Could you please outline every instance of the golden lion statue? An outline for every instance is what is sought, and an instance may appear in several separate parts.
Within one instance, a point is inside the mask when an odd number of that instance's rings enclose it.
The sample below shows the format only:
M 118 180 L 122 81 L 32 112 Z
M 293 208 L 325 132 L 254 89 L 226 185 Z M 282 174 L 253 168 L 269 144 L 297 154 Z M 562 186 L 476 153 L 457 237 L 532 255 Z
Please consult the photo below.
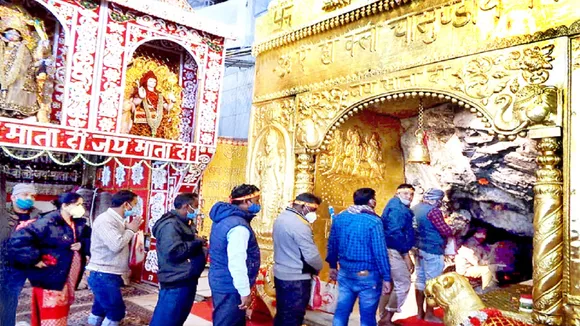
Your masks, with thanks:
M 517 326 L 532 325 L 532 323 L 524 320 L 524 318 L 518 318 L 516 314 L 501 311 L 494 308 L 486 308 L 482 301 L 475 292 L 467 279 L 456 272 L 444 274 L 427 282 L 425 293 L 428 305 L 441 307 L 444 311 L 444 316 L 443 321 L 446 326 L 464 326 L 471 325 L 494 326 Z

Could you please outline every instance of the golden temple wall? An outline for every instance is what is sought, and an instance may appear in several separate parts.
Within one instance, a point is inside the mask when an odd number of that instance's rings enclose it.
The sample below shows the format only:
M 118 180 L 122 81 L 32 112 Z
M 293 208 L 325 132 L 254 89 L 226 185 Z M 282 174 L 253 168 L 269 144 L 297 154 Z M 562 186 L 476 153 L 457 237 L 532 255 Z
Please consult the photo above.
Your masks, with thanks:
M 264 250 L 271 253 L 270 227 L 277 212 L 285 206 L 295 193 L 309 190 L 325 197 L 325 189 L 339 173 L 324 174 L 320 168 L 328 165 L 328 153 L 334 151 L 337 136 L 349 143 L 345 131 L 377 106 L 395 107 L 402 102 L 416 103 L 418 98 L 431 101 L 451 102 L 468 109 L 480 119 L 489 133 L 501 140 L 513 140 L 520 136 L 539 139 L 537 182 L 534 188 L 534 321 L 539 325 L 580 325 L 580 246 L 580 224 L 577 220 L 579 209 L 574 202 L 578 179 L 572 166 L 580 164 L 575 142 L 580 124 L 575 110 L 580 92 L 580 37 L 580 4 L 575 0 L 529 0 L 523 1 L 479 0 L 369 1 L 349 0 L 336 1 L 280 0 L 271 3 L 268 13 L 258 20 L 254 53 L 257 57 L 253 120 L 251 128 L 248 181 L 258 181 L 274 191 L 263 193 L 263 199 L 270 203 L 270 209 L 260 219 L 261 244 Z M 388 196 L 394 184 L 403 180 L 402 162 L 384 161 L 386 166 L 395 170 L 393 179 L 377 183 Z M 314 225 L 318 245 L 324 247 L 322 236 L 329 227 L 325 216 Z M 256 171 L 279 171 L 283 179 L 257 178 Z M 258 158 L 274 151 L 278 151 L 279 160 L 264 165 Z M 325 200 L 338 207 L 344 203 L 339 197 Z M 395 134 L 383 133 L 381 141 L 387 142 Z M 263 263 L 266 267 L 272 262 L 267 254 Z M 352 190 L 343 189 L 345 202 Z

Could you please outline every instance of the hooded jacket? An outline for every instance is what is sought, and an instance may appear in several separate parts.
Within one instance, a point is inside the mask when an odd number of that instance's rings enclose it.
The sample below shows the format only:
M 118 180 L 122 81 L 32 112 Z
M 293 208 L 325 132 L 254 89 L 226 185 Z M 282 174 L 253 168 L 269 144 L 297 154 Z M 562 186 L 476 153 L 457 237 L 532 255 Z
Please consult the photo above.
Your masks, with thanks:
M 203 251 L 203 241 L 196 237 L 196 231 L 194 227 L 190 226 L 187 219 L 178 215 L 175 211 L 170 211 L 162 216 L 155 224 L 152 230 L 153 235 L 156 239 L 156 248 L 159 268 L 158 273 L 158 279 L 162 288 L 175 288 L 189 286 L 196 284 L 205 267 L 205 255 Z
M 228 243 L 227 236 L 229 231 L 238 226 L 242 226 L 248 229 L 250 235 L 246 252 L 247 256 L 246 263 L 250 287 L 254 285 L 259 271 L 260 261 L 260 253 L 255 234 L 250 224 L 251 220 L 256 216 L 242 210 L 237 206 L 232 204 L 220 202 L 214 205 L 211 210 L 209 215 L 213 223 L 210 236 L 210 251 L 211 263 L 209 273 L 209 281 L 212 292 L 220 293 L 238 293 L 233 283 L 233 279 L 228 268 L 228 256 L 227 249 Z

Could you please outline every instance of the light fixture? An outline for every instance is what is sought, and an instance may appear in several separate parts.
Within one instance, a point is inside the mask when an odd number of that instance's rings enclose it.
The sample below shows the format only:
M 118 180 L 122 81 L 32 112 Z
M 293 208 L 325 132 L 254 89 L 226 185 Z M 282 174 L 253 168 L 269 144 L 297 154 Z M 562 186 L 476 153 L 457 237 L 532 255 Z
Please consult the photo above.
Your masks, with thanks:
M 418 120 L 418 126 L 415 135 L 416 143 L 410 148 L 407 163 L 430 164 L 430 156 L 428 148 L 425 142 L 425 132 L 423 126 L 423 113 L 424 109 L 423 105 L 422 98 L 420 98 Z

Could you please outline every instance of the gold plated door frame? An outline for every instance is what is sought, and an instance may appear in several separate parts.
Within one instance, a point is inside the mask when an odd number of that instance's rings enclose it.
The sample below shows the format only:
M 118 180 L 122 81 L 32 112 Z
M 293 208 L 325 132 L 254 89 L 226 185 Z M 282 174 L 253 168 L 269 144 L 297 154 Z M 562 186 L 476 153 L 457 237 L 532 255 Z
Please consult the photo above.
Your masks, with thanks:
M 537 174 L 538 179 L 534 188 L 534 252 L 533 293 L 534 307 L 533 318 L 535 323 L 542 325 L 563 325 L 564 320 L 563 309 L 563 294 L 564 246 L 563 189 L 560 151 L 561 141 L 559 128 L 541 128 L 533 131 L 530 136 L 539 139 L 538 148 L 540 154 L 537 159 L 539 167 Z M 317 154 L 326 149 L 334 131 L 347 121 L 353 115 L 374 105 L 400 99 L 412 99 L 422 97 L 443 99 L 468 109 L 484 122 L 489 129 L 489 133 L 503 139 L 514 140 L 517 136 L 526 137 L 526 130 L 518 130 L 517 134 L 505 132 L 498 134 L 488 111 L 462 96 L 451 92 L 437 91 L 429 89 L 408 89 L 378 95 L 367 98 L 345 109 L 333 120 L 329 123 L 322 141 L 318 146 L 310 148 L 303 147 L 299 150 L 302 154 L 297 157 L 303 156 L 297 166 L 310 164 L 314 166 L 312 159 Z M 303 167 L 300 180 L 296 179 L 296 189 L 302 191 L 313 189 L 313 184 L 304 180 L 313 180 L 314 169 Z M 556 99 L 552 98 L 553 106 L 560 102 Z

